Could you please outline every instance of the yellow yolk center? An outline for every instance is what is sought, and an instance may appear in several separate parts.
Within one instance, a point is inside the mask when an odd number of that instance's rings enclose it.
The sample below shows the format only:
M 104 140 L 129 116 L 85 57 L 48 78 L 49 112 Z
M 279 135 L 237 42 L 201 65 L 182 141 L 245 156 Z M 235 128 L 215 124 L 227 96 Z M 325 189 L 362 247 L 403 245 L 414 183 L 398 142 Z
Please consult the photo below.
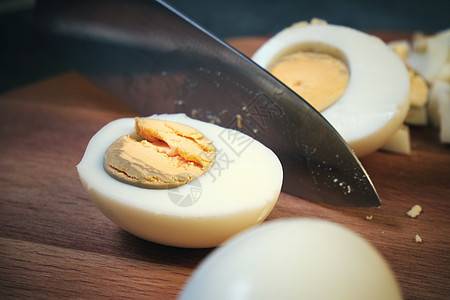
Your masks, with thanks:
M 104 168 L 109 175 L 123 182 L 142 187 L 156 189 L 173 188 L 184 184 L 200 176 L 210 169 L 215 159 L 215 148 L 205 136 L 195 129 L 185 125 L 173 122 L 153 119 L 135 118 L 136 134 L 120 137 L 107 150 L 104 157 Z
M 298 94 L 319 111 L 322 111 L 338 100 L 344 93 L 347 87 L 349 79 L 349 71 L 346 65 L 340 60 L 328 54 L 311 52 L 298 52 L 278 59 L 268 70 L 277 78 Z

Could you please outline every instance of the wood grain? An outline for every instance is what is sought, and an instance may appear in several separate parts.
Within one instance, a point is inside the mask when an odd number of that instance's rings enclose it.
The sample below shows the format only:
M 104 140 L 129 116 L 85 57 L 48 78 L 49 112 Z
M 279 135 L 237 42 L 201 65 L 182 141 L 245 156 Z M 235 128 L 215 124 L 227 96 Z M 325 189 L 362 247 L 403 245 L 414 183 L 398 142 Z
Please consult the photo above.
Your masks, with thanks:
M 90 137 L 105 124 L 117 118 L 133 116 L 133 112 L 73 71 L 0 95 L 0 226 L 0 298 L 130 298 L 175 299 L 196 266 L 210 253 L 211 249 L 184 249 L 164 246 L 141 240 L 119 229 L 101 214 L 90 201 L 79 182 L 75 166 L 80 161 Z M 288 217 L 315 217 L 342 224 L 354 230 L 373 244 L 388 261 L 400 282 L 405 299 L 448 299 L 450 291 L 450 147 L 439 143 L 437 131 L 431 128 L 411 128 L 413 152 L 410 156 L 395 155 L 379 151 L 361 160 L 376 187 L 383 203 L 381 208 L 345 208 L 316 204 L 283 193 L 269 219 Z M 244 53 L 250 56 L 267 38 L 238 38 L 228 41 Z M 415 204 L 420 204 L 424 211 L 417 219 L 411 219 L 404 214 Z M 386 40 L 400 38 L 401 34 L 380 34 Z M 417 233 L 423 238 L 423 243 L 416 243 L 414 238 Z M 367 215 L 373 215 L 373 220 L 366 220 Z

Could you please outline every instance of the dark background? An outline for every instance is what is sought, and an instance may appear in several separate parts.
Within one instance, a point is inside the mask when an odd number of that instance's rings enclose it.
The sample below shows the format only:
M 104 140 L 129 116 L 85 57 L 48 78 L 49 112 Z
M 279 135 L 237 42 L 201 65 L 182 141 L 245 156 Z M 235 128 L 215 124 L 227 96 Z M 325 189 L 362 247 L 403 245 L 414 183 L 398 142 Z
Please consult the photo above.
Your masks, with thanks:
M 167 0 L 171 5 L 215 34 L 224 37 L 273 34 L 297 21 L 309 20 L 314 17 L 325 19 L 330 23 L 348 26 L 362 30 L 379 30 L 420 31 L 435 32 L 450 27 L 450 0 L 332 0 L 221 0 L 217 1 L 201 0 Z
M 317 17 L 326 20 L 330 23 L 348 26 L 361 30 L 385 30 L 433 33 L 450 28 L 450 0 L 380 0 L 376 1 L 356 0 L 296 0 L 245 0 L 167 0 L 167 2 L 203 27 L 221 38 L 262 35 L 271 35 L 296 22 Z M 33 43 L 33 8 L 36 2 L 32 0 L 0 0 L 0 93 L 67 70 L 65 66 L 50 56 Z

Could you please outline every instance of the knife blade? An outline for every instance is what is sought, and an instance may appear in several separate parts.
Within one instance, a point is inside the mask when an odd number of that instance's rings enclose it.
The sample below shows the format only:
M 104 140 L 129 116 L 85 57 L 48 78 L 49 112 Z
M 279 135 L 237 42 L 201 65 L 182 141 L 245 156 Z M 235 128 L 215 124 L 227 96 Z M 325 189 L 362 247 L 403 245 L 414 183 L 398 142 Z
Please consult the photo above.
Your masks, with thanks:
M 260 141 L 275 152 L 281 161 L 284 172 L 283 191 L 310 201 L 341 206 L 380 206 L 381 202 L 370 178 L 358 159 L 335 129 L 313 108 L 303 99 L 238 51 L 162 1 L 122 0 L 67 1 L 41 0 L 36 4 L 36 37 L 53 53 L 101 88 L 125 103 L 137 113 L 144 116 L 162 113 L 185 113 L 191 117 L 241 131 Z M 235 149 L 237 154 L 243 149 Z

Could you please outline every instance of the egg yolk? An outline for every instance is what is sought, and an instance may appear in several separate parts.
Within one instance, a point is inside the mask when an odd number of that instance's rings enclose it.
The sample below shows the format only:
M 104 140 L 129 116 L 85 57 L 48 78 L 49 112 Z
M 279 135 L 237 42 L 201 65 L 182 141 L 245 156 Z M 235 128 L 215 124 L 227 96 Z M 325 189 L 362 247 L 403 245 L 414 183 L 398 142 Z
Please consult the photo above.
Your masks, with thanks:
M 346 65 L 340 60 L 328 54 L 312 52 L 299 52 L 282 57 L 276 61 L 268 68 L 269 72 L 306 100 L 318 111 L 322 111 L 338 100 L 344 93 L 347 87 L 349 79 L 349 71 Z
M 215 149 L 212 143 L 204 135 L 194 128 L 175 122 L 145 118 L 135 118 L 135 124 L 136 134 L 132 134 L 118 138 L 107 150 L 104 157 L 104 168 L 109 175 L 118 180 L 126 183 L 146 188 L 157 189 L 173 188 L 187 183 L 207 172 L 213 164 L 215 157 Z

